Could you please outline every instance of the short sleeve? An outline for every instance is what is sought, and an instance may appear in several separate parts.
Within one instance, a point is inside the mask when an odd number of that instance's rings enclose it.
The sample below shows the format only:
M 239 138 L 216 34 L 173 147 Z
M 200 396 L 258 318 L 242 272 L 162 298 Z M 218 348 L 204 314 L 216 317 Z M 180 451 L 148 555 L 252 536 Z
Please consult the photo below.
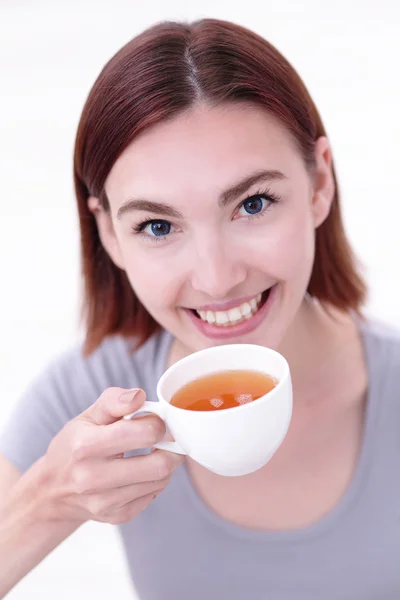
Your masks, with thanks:
M 45 454 L 51 441 L 66 424 L 93 404 L 105 389 L 112 386 L 125 387 L 133 387 L 137 378 L 134 362 L 126 344 L 118 338 L 112 338 L 103 343 L 90 357 L 84 358 L 80 347 L 69 351 L 50 364 L 30 385 L 17 403 L 0 435 L 0 453 L 6 458 L 20 471 L 24 472 Z

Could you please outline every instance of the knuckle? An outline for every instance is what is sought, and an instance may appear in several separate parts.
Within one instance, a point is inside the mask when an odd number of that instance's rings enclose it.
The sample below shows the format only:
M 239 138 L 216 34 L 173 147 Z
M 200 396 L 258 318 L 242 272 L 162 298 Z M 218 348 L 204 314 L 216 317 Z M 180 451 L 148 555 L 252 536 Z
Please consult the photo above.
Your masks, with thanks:
M 78 462 L 85 459 L 89 455 L 89 451 L 92 445 L 91 441 L 88 435 L 84 435 L 80 434 L 75 436 L 72 440 L 71 445 L 71 455 L 74 462 Z
M 164 427 L 163 423 L 160 419 L 156 418 L 146 418 L 144 422 L 146 429 L 146 438 L 150 445 L 157 443 L 163 437 L 164 433 Z
M 107 519 L 107 523 L 111 524 L 112 525 L 119 525 L 123 523 L 123 521 L 119 516 L 119 514 L 113 513 Z
M 124 390 L 118 387 L 109 387 L 104 390 L 100 396 L 97 401 L 99 405 L 104 409 L 111 407 L 120 397 Z
M 147 508 L 152 501 L 157 497 L 158 493 L 153 492 L 145 496 L 127 504 L 112 512 L 107 516 L 107 522 L 114 525 L 117 525 L 131 521 L 135 516 Z
M 106 403 L 109 399 L 113 399 L 116 396 L 120 395 L 122 391 L 122 389 L 118 387 L 113 386 L 105 389 L 103 391 L 97 400 L 106 401 Z
M 155 480 L 163 480 L 167 479 L 170 475 L 172 470 L 172 466 L 170 458 L 169 453 L 160 451 L 153 454 L 155 463 L 155 467 L 156 475 Z
M 71 455 L 74 461 L 77 462 L 85 458 L 86 454 L 86 448 L 83 444 L 81 439 L 77 439 L 73 441 L 73 442 L 71 450 Z
M 112 406 L 119 397 L 122 391 L 121 388 L 115 387 L 109 387 L 104 390 L 97 399 L 94 405 L 95 413 L 103 413 L 104 411 L 108 412 L 110 406 Z
M 107 522 L 112 525 L 118 525 L 130 521 L 132 517 L 132 511 L 128 511 L 127 509 L 120 509 L 116 511 L 107 516 Z
M 87 508 L 91 515 L 97 518 L 101 518 L 108 514 L 107 513 L 109 508 L 101 497 L 94 497 L 89 500 L 87 504 Z
M 78 495 L 85 494 L 89 493 L 94 491 L 94 485 L 93 478 L 90 472 L 87 468 L 81 466 L 74 469 L 72 475 L 72 479 L 75 491 Z

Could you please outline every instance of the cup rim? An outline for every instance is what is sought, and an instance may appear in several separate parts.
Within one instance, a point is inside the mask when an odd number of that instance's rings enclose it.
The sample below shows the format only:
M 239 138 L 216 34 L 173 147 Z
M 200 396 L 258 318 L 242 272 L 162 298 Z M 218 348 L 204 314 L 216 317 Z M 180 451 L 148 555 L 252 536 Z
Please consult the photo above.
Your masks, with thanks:
M 169 405 L 170 409 L 176 411 L 183 411 L 187 413 L 194 413 L 197 415 L 217 415 L 235 410 L 236 413 L 239 410 L 247 409 L 255 403 L 252 402 L 224 409 L 223 411 L 214 410 L 198 411 L 191 411 L 171 404 L 170 401 L 166 400 L 161 392 L 161 387 L 164 383 L 166 378 L 170 376 L 175 366 L 183 367 L 189 363 L 198 359 L 200 355 L 207 353 L 217 352 L 222 349 L 233 348 L 237 348 L 246 349 L 246 347 L 257 348 L 270 354 L 274 354 L 282 361 L 284 368 L 283 376 L 279 380 L 276 386 L 257 400 L 257 405 L 259 400 L 265 400 L 274 396 L 286 381 L 290 375 L 290 369 L 287 361 L 283 355 L 276 351 L 267 347 L 255 344 L 228 344 L 230 345 L 215 346 L 195 352 L 187 356 L 170 366 L 163 374 L 158 381 L 156 390 L 158 401 L 162 402 Z M 261 373 L 256 369 L 255 371 Z

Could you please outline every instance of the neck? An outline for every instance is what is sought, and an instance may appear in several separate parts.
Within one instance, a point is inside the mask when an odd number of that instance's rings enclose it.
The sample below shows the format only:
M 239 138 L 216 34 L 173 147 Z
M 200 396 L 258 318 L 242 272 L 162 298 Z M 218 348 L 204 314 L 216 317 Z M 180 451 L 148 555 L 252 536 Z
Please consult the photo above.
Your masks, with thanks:
M 352 316 L 348 313 L 344 313 L 332 308 L 328 311 L 322 307 L 318 301 L 306 297 L 294 320 L 277 350 L 287 359 L 289 364 L 294 388 L 297 392 L 298 397 L 309 397 L 322 391 L 326 393 L 329 388 L 336 387 L 339 380 L 344 381 L 354 365 L 363 362 L 363 348 L 357 324 Z

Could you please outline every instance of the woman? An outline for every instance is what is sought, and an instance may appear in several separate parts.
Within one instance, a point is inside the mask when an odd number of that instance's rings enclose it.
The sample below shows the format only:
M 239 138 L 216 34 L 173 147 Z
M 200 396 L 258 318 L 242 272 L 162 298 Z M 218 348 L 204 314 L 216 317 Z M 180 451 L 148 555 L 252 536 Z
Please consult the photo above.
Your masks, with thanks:
M 269 43 L 237 25 L 209 19 L 192 24 L 164 23 L 151 28 L 127 44 L 104 68 L 90 93 L 82 115 L 76 140 L 74 172 L 81 231 L 86 329 L 86 344 L 55 361 L 32 385 L 11 418 L 1 442 L 3 502 L 0 521 L 0 588 L 2 595 L 79 526 L 89 519 L 119 524 L 133 580 L 142 599 L 339 599 L 398 598 L 400 593 L 400 487 L 397 476 L 400 451 L 400 418 L 396 374 L 400 358 L 400 343 L 391 332 L 381 331 L 361 317 L 366 292 L 344 232 L 330 146 L 315 106 L 301 80 L 284 58 Z M 146 397 L 156 402 L 155 384 L 166 367 L 194 351 L 224 343 L 256 343 L 279 350 L 289 360 L 294 386 L 294 412 L 288 435 L 272 460 L 262 469 L 245 477 L 227 478 L 213 474 L 192 461 L 160 450 L 146 451 L 165 436 L 165 426 L 154 414 L 128 421 L 121 418 L 139 408 Z

